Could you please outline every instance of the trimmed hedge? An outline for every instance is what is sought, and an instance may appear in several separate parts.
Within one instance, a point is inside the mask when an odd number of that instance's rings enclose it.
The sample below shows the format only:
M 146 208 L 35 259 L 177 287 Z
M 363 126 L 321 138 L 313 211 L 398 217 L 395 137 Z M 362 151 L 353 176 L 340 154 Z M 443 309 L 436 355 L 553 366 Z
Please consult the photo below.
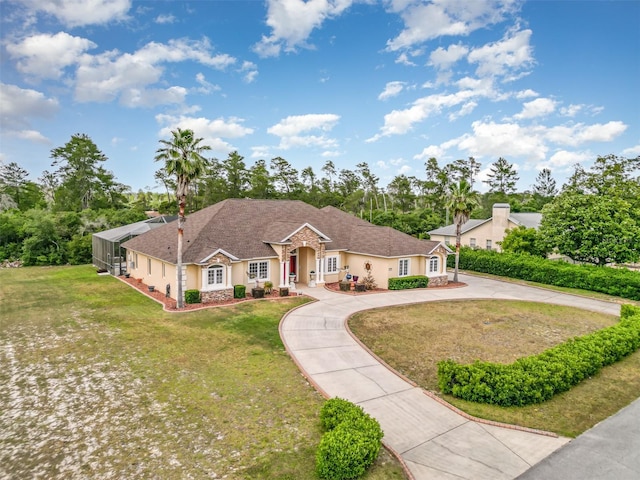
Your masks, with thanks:
M 189 289 L 191 290 L 186 290 L 184 295 L 185 303 L 188 304 L 192 304 L 201 303 L 201 295 L 199 290 L 195 289 Z
M 246 286 L 244 285 L 234 285 L 234 298 L 238 299 L 245 298 L 246 296 Z
M 509 365 L 477 361 L 472 364 L 461 365 L 451 360 L 438 362 L 438 376 L 439 386 L 443 393 L 447 393 L 466 400 L 503 406 L 519 406 L 542 402 L 559 393 L 566 391 L 583 380 L 596 374 L 602 367 L 615 363 L 640 348 L 640 307 L 622 306 L 620 323 L 584 336 L 575 338 L 545 351 L 537 355 L 521 358 Z
M 503 253 L 485 250 L 475 250 L 467 247 L 460 250 L 459 269 L 486 273 L 564 287 L 576 288 L 593 291 L 635 300 L 640 300 L 640 273 L 623 268 L 613 268 L 601 266 L 571 264 L 566 262 L 546 259 L 525 254 Z M 453 266 L 454 256 L 448 258 L 449 266 Z
M 346 400 L 338 398 L 334 398 L 325 402 L 320 413 L 320 420 L 323 428 L 326 432 L 321 439 L 316 455 L 316 470 L 320 478 L 336 480 L 351 479 L 361 477 L 373 463 L 377 457 L 380 449 L 383 433 L 378 422 L 362 410 L 362 408 Z
M 428 277 L 420 275 L 414 275 L 416 276 L 396 277 L 389 278 L 388 283 L 388 290 L 397 290 L 417 288 L 426 288 L 428 285 Z

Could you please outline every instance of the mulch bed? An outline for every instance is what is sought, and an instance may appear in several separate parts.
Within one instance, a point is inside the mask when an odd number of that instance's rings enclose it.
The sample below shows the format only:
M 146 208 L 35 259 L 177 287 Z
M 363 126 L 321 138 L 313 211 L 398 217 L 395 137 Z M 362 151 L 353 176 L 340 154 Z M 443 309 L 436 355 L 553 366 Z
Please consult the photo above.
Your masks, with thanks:
M 255 300 L 250 294 L 250 288 L 247 292 L 247 296 L 243 299 L 233 299 L 212 303 L 202 304 L 204 303 L 190 304 L 185 303 L 182 309 L 177 310 L 176 300 L 166 296 L 164 291 L 156 289 L 151 293 L 147 285 L 135 278 L 127 278 L 124 276 L 120 276 L 119 279 L 153 299 L 164 305 L 164 309 L 168 311 L 191 311 L 200 309 L 232 305 L 249 301 Z M 277 300 L 281 298 L 290 298 L 279 296 L 279 289 L 273 288 L 271 294 L 265 294 L 264 299 Z
M 389 292 L 390 290 L 378 288 L 371 290 L 366 290 L 363 292 L 357 292 L 352 289 L 349 291 L 341 291 L 340 288 L 339 282 L 335 282 L 331 283 L 326 283 L 325 286 L 326 289 L 339 293 L 351 295 L 363 295 L 379 293 Z M 429 287 L 429 289 L 439 289 L 458 288 L 466 286 L 467 284 L 463 282 L 450 282 L 444 286 L 433 287 Z

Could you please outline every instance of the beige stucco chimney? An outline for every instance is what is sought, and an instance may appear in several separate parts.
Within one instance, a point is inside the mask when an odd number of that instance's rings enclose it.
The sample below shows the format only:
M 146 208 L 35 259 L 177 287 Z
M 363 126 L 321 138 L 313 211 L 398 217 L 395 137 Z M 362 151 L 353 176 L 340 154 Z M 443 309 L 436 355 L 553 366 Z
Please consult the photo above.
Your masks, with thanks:
M 497 242 L 502 241 L 505 235 L 505 231 L 508 227 L 508 221 L 510 214 L 510 205 L 507 203 L 497 203 L 493 205 L 492 212 L 492 247 L 496 250 L 501 250 Z

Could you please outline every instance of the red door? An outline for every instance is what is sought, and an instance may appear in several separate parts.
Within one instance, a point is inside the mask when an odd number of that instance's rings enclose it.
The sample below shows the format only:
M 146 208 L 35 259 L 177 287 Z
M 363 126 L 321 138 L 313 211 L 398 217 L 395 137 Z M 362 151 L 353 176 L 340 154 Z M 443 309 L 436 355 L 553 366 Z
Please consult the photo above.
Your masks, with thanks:
M 297 276 L 297 256 L 291 256 L 290 259 L 290 273 L 295 273 Z

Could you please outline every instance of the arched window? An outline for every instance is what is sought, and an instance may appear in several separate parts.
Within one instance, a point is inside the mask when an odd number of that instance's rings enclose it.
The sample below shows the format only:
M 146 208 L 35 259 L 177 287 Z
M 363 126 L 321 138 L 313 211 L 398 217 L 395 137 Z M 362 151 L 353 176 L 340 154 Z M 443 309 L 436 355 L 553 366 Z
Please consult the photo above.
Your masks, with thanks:
M 439 273 L 439 258 L 436 256 L 434 256 L 429 259 L 429 263 L 428 270 L 429 274 Z
M 213 265 L 207 268 L 207 280 L 206 285 L 210 288 L 224 287 L 224 269 L 225 269 L 223 265 Z

